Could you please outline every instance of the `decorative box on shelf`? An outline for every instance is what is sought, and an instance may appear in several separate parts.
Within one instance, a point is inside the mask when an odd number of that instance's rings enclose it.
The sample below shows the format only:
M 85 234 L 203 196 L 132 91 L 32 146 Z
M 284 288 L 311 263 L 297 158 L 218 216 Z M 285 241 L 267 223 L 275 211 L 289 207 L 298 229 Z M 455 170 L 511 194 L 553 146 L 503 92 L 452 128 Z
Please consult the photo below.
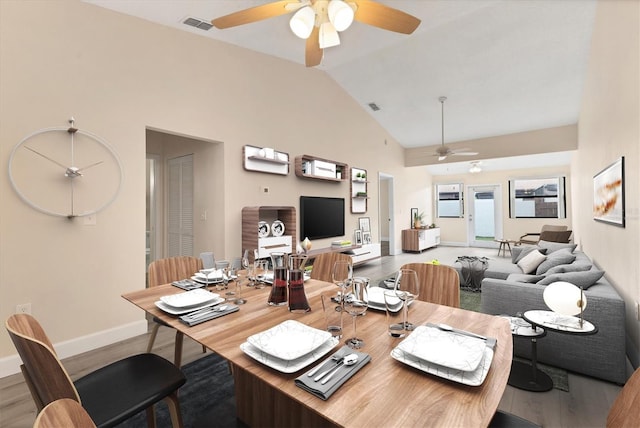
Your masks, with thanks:
M 343 181 L 348 179 L 348 165 L 338 162 L 307 155 L 302 155 L 295 158 L 295 175 L 302 178 L 338 182 Z

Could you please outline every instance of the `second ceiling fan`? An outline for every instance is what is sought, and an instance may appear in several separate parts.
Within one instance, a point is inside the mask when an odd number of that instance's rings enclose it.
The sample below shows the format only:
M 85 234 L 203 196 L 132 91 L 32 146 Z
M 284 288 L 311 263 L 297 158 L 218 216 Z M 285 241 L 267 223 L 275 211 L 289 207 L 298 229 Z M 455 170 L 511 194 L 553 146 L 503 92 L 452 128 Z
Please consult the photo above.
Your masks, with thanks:
M 453 155 L 462 156 L 473 156 L 478 155 L 478 152 L 472 152 L 467 149 L 452 149 L 444 145 L 444 102 L 447 98 L 443 96 L 439 98 L 441 104 L 442 134 L 441 146 L 438 147 L 433 155 L 434 156 L 438 156 L 438 161 L 444 160 L 449 156 Z
M 228 28 L 246 24 L 290 13 L 296 11 L 290 21 L 290 27 L 297 36 L 306 40 L 305 57 L 305 63 L 308 68 L 321 64 L 324 48 L 335 46 L 340 43 L 338 32 L 346 30 L 354 20 L 366 24 L 390 31 L 406 34 L 411 34 L 420 24 L 420 19 L 401 11 L 374 1 L 366 0 L 281 0 L 232 13 L 212 20 L 212 25 L 220 29 Z

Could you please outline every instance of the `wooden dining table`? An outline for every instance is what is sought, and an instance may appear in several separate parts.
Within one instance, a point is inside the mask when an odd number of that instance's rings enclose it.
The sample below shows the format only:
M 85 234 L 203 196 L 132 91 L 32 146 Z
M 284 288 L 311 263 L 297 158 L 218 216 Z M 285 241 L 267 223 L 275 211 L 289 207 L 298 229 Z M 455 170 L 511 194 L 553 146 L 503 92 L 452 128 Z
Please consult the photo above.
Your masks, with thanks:
M 370 361 L 325 401 L 296 386 L 294 380 L 315 365 L 323 363 L 324 357 L 295 373 L 283 373 L 260 363 L 244 353 L 239 346 L 249 337 L 291 319 L 324 330 L 324 319 L 320 298 L 321 293 L 338 289 L 334 284 L 311 279 L 305 282 L 305 289 L 312 311 L 304 314 L 290 313 L 286 306 L 277 307 L 266 305 L 270 288 L 245 288 L 242 296 L 248 300 L 239 311 L 190 327 L 154 306 L 159 297 L 184 291 L 169 284 L 124 294 L 124 298 L 147 312 L 159 318 L 229 361 L 234 379 L 237 417 L 249 426 L 282 427 L 342 426 L 365 427 L 419 426 L 486 427 L 494 415 L 507 384 L 512 360 L 512 337 L 509 323 L 504 318 L 420 301 L 414 302 L 410 310 L 410 319 L 414 324 L 441 323 L 497 339 L 494 356 L 486 378 L 480 386 L 470 386 L 432 375 L 411 367 L 391 357 L 390 352 L 402 340 L 388 335 L 385 311 L 369 309 L 364 316 L 358 317 L 358 336 L 364 339 L 365 345 L 360 351 L 371 355 Z M 344 319 L 346 338 L 351 332 L 351 319 Z M 344 344 L 344 337 L 334 351 Z

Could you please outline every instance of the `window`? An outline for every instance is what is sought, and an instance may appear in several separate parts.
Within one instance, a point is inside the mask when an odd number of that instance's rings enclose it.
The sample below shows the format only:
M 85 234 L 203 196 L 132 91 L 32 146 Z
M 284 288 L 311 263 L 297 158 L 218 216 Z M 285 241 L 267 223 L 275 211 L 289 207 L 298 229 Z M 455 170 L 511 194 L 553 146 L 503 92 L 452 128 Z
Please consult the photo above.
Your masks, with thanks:
M 566 218 L 565 177 L 543 177 L 541 178 L 519 179 L 513 179 L 509 181 L 510 205 L 510 218 Z
M 440 184 L 436 186 L 436 192 L 437 201 L 436 205 L 437 209 L 437 218 L 462 218 L 464 213 L 463 208 L 463 184 Z

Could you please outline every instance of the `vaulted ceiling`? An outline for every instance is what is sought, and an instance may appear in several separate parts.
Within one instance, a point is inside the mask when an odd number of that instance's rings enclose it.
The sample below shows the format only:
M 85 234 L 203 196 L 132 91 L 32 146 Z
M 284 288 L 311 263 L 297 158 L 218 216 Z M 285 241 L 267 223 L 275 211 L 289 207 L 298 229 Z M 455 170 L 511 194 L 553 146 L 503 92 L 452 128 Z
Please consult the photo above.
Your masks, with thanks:
M 422 22 L 413 34 L 407 35 L 386 31 L 357 22 L 340 34 L 341 44 L 324 50 L 324 57 L 318 68 L 325 71 L 404 147 L 411 148 L 441 144 L 441 105 L 437 98 L 445 95 L 445 144 L 455 142 L 554 127 L 577 123 L 589 52 L 596 0 L 384 0 L 379 2 L 418 17 Z M 214 27 L 206 31 L 183 24 L 189 16 L 209 23 L 213 18 L 269 2 L 265 0 L 84 0 L 90 3 L 157 23 L 275 56 L 304 66 L 305 41 L 294 36 L 288 25 L 291 14 L 222 30 Z M 380 107 L 380 111 L 371 111 L 370 102 Z

